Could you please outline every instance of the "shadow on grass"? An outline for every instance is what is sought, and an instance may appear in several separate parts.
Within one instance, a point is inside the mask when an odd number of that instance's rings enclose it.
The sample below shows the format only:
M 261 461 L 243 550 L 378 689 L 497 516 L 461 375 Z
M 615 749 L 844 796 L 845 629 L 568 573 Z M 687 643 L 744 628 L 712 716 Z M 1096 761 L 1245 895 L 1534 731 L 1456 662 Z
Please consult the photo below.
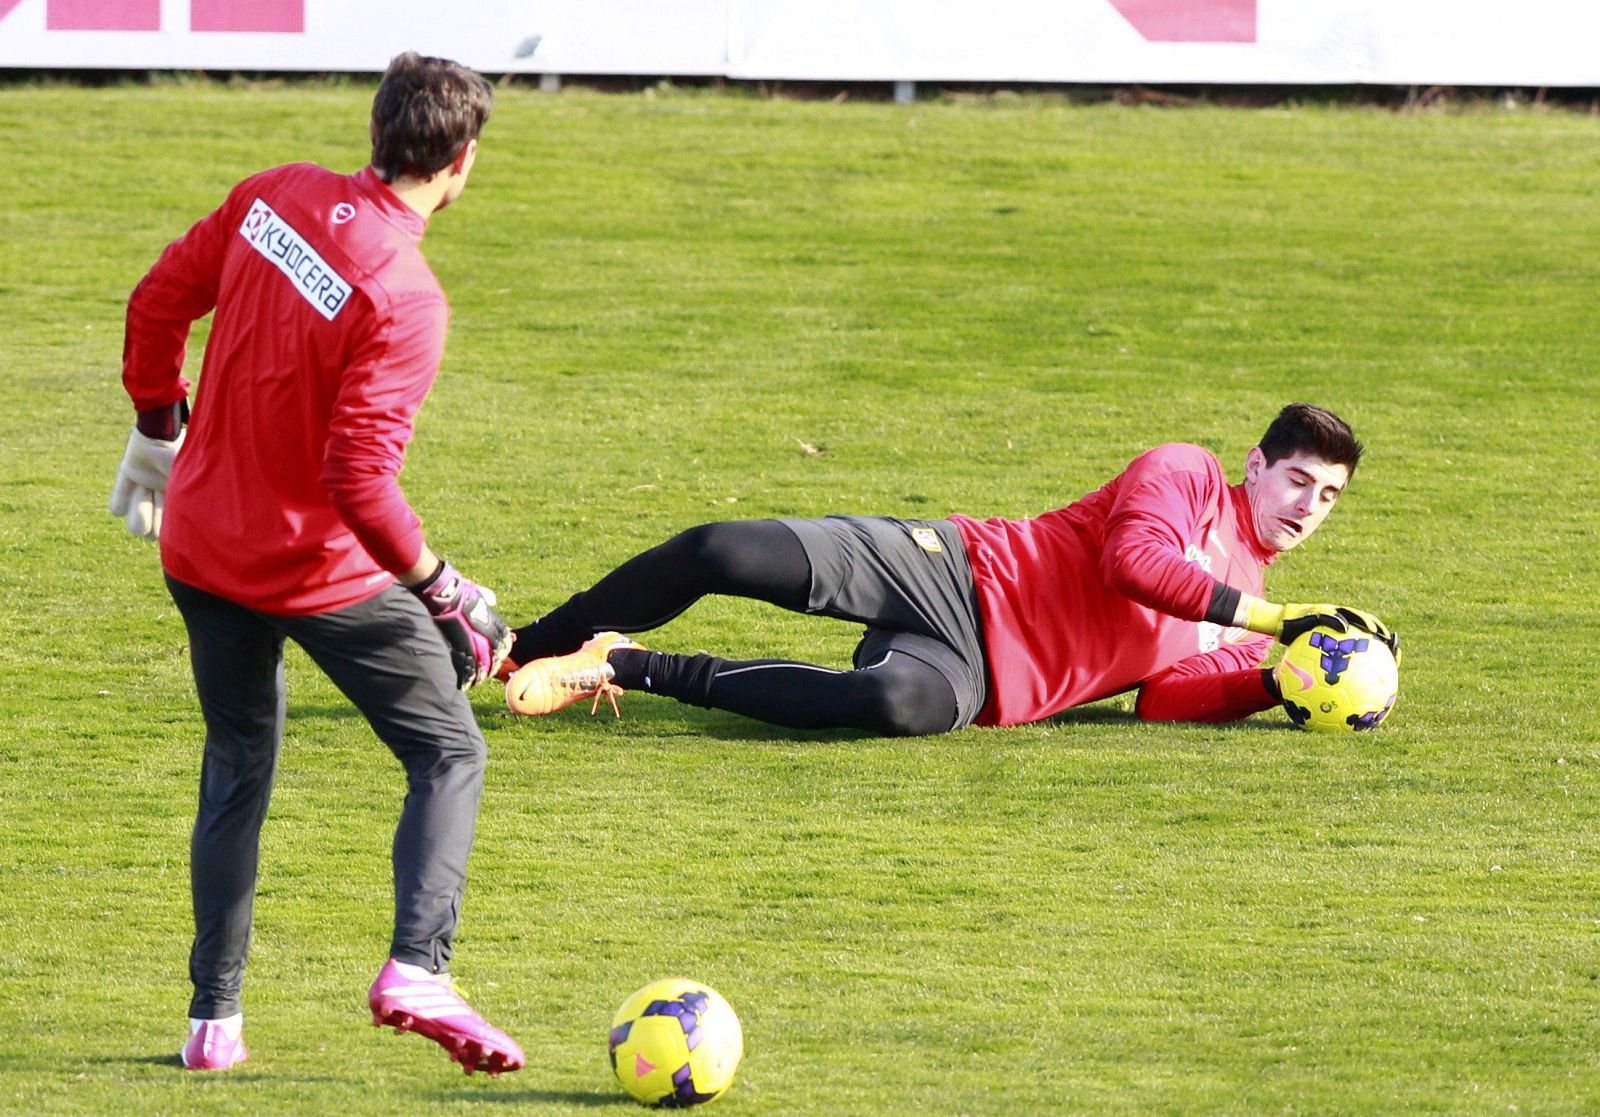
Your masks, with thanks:
M 1223 733 L 1270 730 L 1280 732 L 1292 728 L 1285 722 L 1275 722 L 1265 718 L 1252 717 L 1236 721 L 1217 723 L 1187 722 L 1166 723 L 1142 721 L 1130 710 L 1107 706 L 1090 705 L 1066 710 L 1042 720 L 1037 724 L 1068 728 L 1077 725 L 1114 725 L 1127 727 L 1144 726 L 1159 733 L 1164 724 L 1186 729 L 1203 728 Z
M 474 701 L 478 720 L 486 728 L 494 723 L 516 725 L 533 736 L 548 732 L 570 735 L 577 726 L 588 725 L 598 739 L 614 735 L 619 741 L 642 736 L 657 739 L 675 736 L 693 736 L 760 745 L 881 739 L 868 732 L 850 729 L 802 729 L 778 726 L 723 711 L 701 709 L 656 696 L 640 695 L 627 702 L 622 725 L 613 729 L 614 719 L 604 707 L 592 719 L 578 706 L 547 718 L 518 717 L 497 703 Z M 1147 727 L 1159 734 L 1162 723 L 1144 722 L 1130 710 L 1108 705 L 1093 704 L 1069 709 L 1030 724 L 1068 729 L 1075 726 Z M 313 702 L 297 705 L 290 695 L 289 718 L 362 719 L 356 707 L 342 702 Z M 1220 723 L 1173 723 L 1178 727 L 1191 729 L 1203 727 L 1223 733 L 1272 731 L 1281 732 L 1289 728 L 1285 722 L 1253 716 L 1239 721 Z M 1005 727 L 993 729 L 973 726 L 955 732 L 979 746 L 989 733 L 1005 733 Z M 928 740 L 946 736 L 938 733 Z
M 166 1066 L 182 1069 L 180 1056 L 176 1053 L 169 1054 L 155 1054 L 108 1059 L 103 1062 L 137 1066 L 141 1065 Z
M 509 1091 L 472 1091 L 462 1090 L 436 1091 L 432 1095 L 437 1102 L 464 1102 L 497 1105 L 565 1104 L 591 1108 L 624 1106 L 635 1110 L 639 1106 L 630 1098 L 621 1094 L 598 1094 L 593 1092 L 534 1089 Z
M 226 1071 L 189 1071 L 182 1066 L 180 1054 L 173 1053 L 122 1057 L 100 1060 L 105 1065 L 166 1067 L 180 1073 L 174 1076 L 185 1082 L 202 1083 L 230 1083 L 239 1085 L 262 1082 L 333 1083 L 344 1081 L 340 1076 L 333 1074 L 299 1074 L 276 1072 L 250 1062 L 238 1065 Z

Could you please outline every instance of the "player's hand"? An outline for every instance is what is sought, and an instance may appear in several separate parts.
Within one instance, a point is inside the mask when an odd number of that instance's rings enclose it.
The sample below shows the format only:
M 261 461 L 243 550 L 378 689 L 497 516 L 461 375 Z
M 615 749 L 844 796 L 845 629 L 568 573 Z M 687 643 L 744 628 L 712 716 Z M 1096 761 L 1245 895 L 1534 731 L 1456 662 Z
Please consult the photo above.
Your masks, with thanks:
M 441 560 L 440 567 L 429 579 L 411 588 L 435 621 L 450 648 L 460 688 L 466 690 L 492 676 L 510 651 L 513 639 L 510 629 L 495 610 L 497 600 L 493 592 L 467 579 L 451 564 Z
M 111 513 L 124 519 L 128 530 L 135 535 L 153 540 L 159 537 L 166 485 L 174 460 L 184 440 L 184 430 L 180 430 L 174 439 L 151 438 L 135 428 L 131 432 L 115 481 L 109 504 Z
M 1296 604 L 1276 605 L 1259 600 L 1249 605 L 1245 628 L 1275 636 L 1281 643 L 1290 644 L 1313 628 L 1326 627 L 1342 634 L 1357 629 L 1367 632 L 1386 644 L 1399 660 L 1399 638 L 1373 614 L 1352 608 L 1327 604 Z
M 1398 665 L 1401 658 L 1401 647 L 1398 635 L 1372 613 L 1347 607 L 1340 607 L 1337 612 L 1350 628 L 1363 630 L 1372 635 L 1388 646 Z

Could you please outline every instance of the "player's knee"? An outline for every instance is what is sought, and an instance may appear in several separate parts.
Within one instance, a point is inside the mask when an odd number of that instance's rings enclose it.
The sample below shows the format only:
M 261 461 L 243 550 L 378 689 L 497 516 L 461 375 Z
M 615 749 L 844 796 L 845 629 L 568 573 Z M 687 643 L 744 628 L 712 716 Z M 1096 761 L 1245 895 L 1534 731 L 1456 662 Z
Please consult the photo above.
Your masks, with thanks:
M 458 741 L 449 754 L 449 761 L 467 771 L 474 772 L 481 776 L 487 768 L 487 747 L 482 735 L 474 733 Z
M 395 736 L 388 740 L 391 750 L 401 762 L 410 777 L 428 777 L 448 772 L 452 780 L 481 780 L 487 768 L 487 747 L 481 734 L 476 732 L 432 733 Z
M 741 554 L 736 537 L 736 525 L 719 522 L 698 525 L 681 532 L 666 544 L 682 571 L 695 573 L 708 582 L 716 582 L 726 579 L 734 570 Z
M 928 670 L 901 672 L 881 669 L 859 673 L 870 681 L 865 704 L 866 728 L 883 736 L 916 736 L 942 733 L 953 729 L 956 712 L 954 693 L 944 678 Z

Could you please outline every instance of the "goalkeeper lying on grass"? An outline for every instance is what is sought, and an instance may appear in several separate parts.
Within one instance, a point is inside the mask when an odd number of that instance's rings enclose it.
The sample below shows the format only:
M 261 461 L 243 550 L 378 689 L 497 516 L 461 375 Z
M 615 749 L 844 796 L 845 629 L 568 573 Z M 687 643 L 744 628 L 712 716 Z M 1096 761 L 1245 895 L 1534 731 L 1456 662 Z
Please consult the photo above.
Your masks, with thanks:
M 1397 639 L 1371 614 L 1329 605 L 1275 605 L 1262 598 L 1264 569 L 1318 530 L 1347 485 L 1363 451 L 1348 425 L 1326 409 L 1296 402 L 1283 409 L 1247 457 L 1244 482 L 1230 486 L 1213 454 L 1188 443 L 1161 445 L 1137 457 L 1123 473 L 1073 505 L 1031 519 L 979 521 L 960 516 L 934 521 L 839 517 L 713 523 L 695 527 L 630 560 L 515 636 L 507 695 L 518 714 L 546 714 L 580 701 L 637 689 L 786 726 L 858 729 L 881 735 L 931 734 L 976 725 L 1024 724 L 1137 687 L 1137 715 L 1152 720 L 1228 721 L 1266 709 L 1280 701 L 1271 673 L 1263 668 L 1274 637 L 1285 644 L 1317 624 L 1361 628 L 1397 647 Z M 621 634 L 658 628 L 707 594 L 733 595 L 868 625 L 850 671 L 776 660 L 741 661 L 650 651 Z

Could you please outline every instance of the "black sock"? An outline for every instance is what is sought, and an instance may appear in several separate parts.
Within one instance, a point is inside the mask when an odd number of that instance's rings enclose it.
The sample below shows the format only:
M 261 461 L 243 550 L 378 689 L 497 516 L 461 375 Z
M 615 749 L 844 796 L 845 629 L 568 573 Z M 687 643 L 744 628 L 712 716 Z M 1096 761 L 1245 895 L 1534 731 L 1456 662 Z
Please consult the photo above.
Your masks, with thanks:
M 677 655 L 638 649 L 619 649 L 610 653 L 608 660 L 615 672 L 614 682 L 626 690 L 640 690 L 661 695 L 702 707 L 711 707 L 709 692 L 718 670 L 726 664 L 725 660 L 707 655 Z

